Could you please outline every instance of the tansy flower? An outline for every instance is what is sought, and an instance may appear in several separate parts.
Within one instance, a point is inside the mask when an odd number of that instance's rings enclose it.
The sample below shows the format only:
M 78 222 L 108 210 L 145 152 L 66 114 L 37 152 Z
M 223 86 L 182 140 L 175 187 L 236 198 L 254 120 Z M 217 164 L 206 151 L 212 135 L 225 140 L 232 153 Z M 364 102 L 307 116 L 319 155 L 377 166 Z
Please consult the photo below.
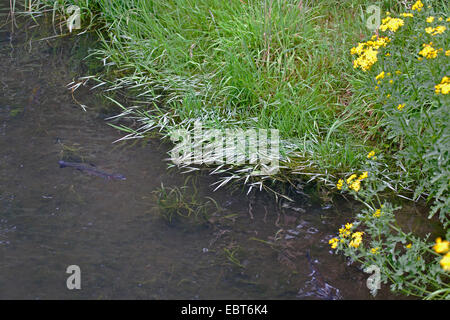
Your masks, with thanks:
M 401 16 L 406 17 L 413 17 L 413 14 L 411 13 L 402 13 Z
M 401 72 L 400 70 L 396 70 L 395 72 L 398 76 L 399 74 L 400 76 Z
M 356 248 L 358 248 L 361 242 L 362 242 L 362 238 L 363 232 L 356 232 L 351 235 L 352 239 L 350 243 L 349 242 L 349 246 Z
M 412 247 L 412 244 L 410 243 L 405 246 L 408 250 L 409 249 Z
M 450 271 L 450 252 L 449 252 L 440 260 L 440 264 L 442 268 L 446 271 Z
M 377 209 L 373 214 L 373 217 L 380 217 L 381 215 L 381 209 Z
M 392 84 L 393 82 L 392 78 L 390 81 L 389 79 L 389 83 Z
M 385 77 L 385 73 L 383 70 L 382 72 L 378 74 L 375 78 L 376 80 L 383 79 Z
M 362 180 L 368 177 L 368 172 L 366 171 L 362 173 L 358 178 L 358 180 Z
M 423 7 L 423 3 L 419 0 L 412 6 L 411 10 L 412 9 L 413 10 L 417 10 L 419 12 L 421 11 Z
M 435 93 L 437 94 L 441 93 L 442 94 L 448 94 L 450 91 L 450 77 L 444 76 L 441 81 L 441 83 L 437 84 L 435 87 Z
M 392 18 L 389 16 L 382 20 L 382 24 L 380 25 L 380 29 L 381 31 L 385 31 L 388 29 L 393 32 L 397 31 L 398 28 L 404 25 L 404 21 L 402 19 L 398 18 Z
M 353 47 L 350 52 L 351 52 L 352 55 L 356 54 L 361 55 L 363 52 L 363 50 L 366 44 L 364 43 L 358 43 L 358 46 L 357 47 Z
M 397 107 L 397 108 L 400 112 L 405 106 L 405 104 L 399 104 Z
M 450 17 L 446 19 L 446 22 L 450 22 Z
M 429 27 L 425 28 L 426 33 L 434 35 L 441 34 L 446 30 L 446 27 L 444 26 L 438 26 L 434 28 L 433 27 Z
M 450 56 L 450 50 L 446 50 L 445 53 L 446 56 Z
M 330 244 L 332 249 L 335 249 L 337 247 L 338 243 L 339 240 L 337 238 L 333 238 L 329 240 L 329 244 Z
M 338 190 L 341 190 L 343 185 L 343 180 L 341 179 L 339 179 L 337 185 L 336 186 Z
M 372 150 L 372 152 L 371 150 L 367 156 L 368 160 L 369 159 L 375 155 L 375 151 Z
M 391 94 L 387 94 L 386 97 L 387 98 L 391 97 Z
M 358 176 L 355 174 L 353 174 L 346 180 L 347 184 L 350 184 L 352 180 L 356 178 Z
M 363 71 L 366 71 L 370 69 L 373 64 L 377 62 L 378 58 L 377 57 L 378 51 L 377 51 L 370 47 L 370 48 L 366 49 L 357 59 L 353 61 L 353 67 L 356 68 L 360 67 Z
M 428 59 L 432 59 L 437 57 L 438 50 L 434 49 L 432 46 L 432 42 L 428 43 L 430 44 L 423 44 L 423 48 L 419 53 L 419 54 Z
M 436 243 L 434 247 L 433 245 L 433 249 L 438 253 L 446 253 L 449 249 L 449 241 L 446 240 L 442 241 L 442 240 L 439 236 L 436 240 Z
M 443 19 L 444 18 L 440 17 L 439 16 L 438 21 L 443 21 Z
M 353 227 L 353 224 L 351 223 L 346 223 L 345 226 L 346 229 L 349 230 Z
M 360 180 L 357 180 L 355 181 L 351 184 L 349 188 L 352 189 L 357 192 L 360 190 L 360 186 L 361 184 Z
M 372 254 L 376 254 L 380 252 L 378 252 L 379 248 L 377 246 L 376 248 L 372 248 L 371 251 Z
M 339 231 L 340 236 L 344 238 L 348 237 L 351 233 L 350 230 L 349 230 L 345 228 L 340 228 Z
M 426 21 L 428 23 L 432 23 L 434 21 L 434 17 L 432 16 L 431 16 L 427 18 Z

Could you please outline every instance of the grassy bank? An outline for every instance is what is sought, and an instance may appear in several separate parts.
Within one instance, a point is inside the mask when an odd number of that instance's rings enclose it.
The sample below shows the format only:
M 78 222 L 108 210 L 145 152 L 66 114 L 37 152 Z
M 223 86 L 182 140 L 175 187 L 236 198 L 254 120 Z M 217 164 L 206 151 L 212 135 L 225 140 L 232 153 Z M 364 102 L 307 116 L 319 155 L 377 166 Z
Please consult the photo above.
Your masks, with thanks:
M 102 74 L 92 78 L 111 93 L 126 93 L 132 102 L 123 107 L 122 119 L 132 119 L 135 124 L 117 127 L 127 133 L 127 138 L 142 137 L 158 130 L 167 137 L 175 128 L 193 129 L 194 121 L 200 121 L 205 129 L 277 129 L 280 135 L 281 171 L 271 177 L 253 177 L 254 164 L 210 166 L 222 174 L 220 184 L 240 179 L 255 187 L 271 187 L 269 181 L 317 180 L 332 190 L 349 193 L 366 205 L 368 209 L 342 230 L 331 246 L 366 265 L 375 264 L 381 268 L 383 281 L 393 283 L 393 289 L 423 297 L 448 297 L 450 293 L 446 260 L 442 256 L 447 250 L 433 250 L 434 242 L 403 232 L 395 223 L 395 206 L 383 200 L 383 195 L 393 194 L 412 199 L 425 198 L 430 202 L 430 216 L 436 215 L 443 226 L 442 238 L 450 239 L 448 212 L 450 205 L 448 196 L 449 172 L 448 92 L 446 78 L 449 74 L 449 16 L 445 1 L 411 2 L 379 1 L 382 23 L 377 35 L 365 25 L 372 14 L 366 12 L 370 1 L 311 1 L 277 0 L 241 1 L 186 0 L 66 1 L 26 1 L 28 11 L 50 10 L 56 25 L 66 32 L 67 6 L 76 3 L 81 9 L 81 29 L 77 31 L 96 30 L 103 46 L 91 54 L 104 62 Z M 207 137 L 198 144 L 210 143 Z

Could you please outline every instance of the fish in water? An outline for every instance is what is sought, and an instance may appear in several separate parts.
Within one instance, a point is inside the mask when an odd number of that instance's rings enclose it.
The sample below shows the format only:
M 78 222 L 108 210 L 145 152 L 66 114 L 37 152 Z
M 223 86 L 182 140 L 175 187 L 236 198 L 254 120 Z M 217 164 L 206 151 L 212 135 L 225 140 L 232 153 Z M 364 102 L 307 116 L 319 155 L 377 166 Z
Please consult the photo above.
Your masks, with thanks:
M 314 264 L 311 258 L 309 250 L 306 252 L 306 256 L 311 271 L 310 275 L 312 280 L 307 281 L 304 288 L 299 290 L 297 297 L 301 298 L 310 297 L 314 297 L 327 300 L 333 300 L 342 299 L 342 298 L 338 289 L 328 284 L 324 279 L 321 273 L 317 269 Z
M 126 180 L 126 177 L 124 175 L 116 173 L 112 174 L 107 173 L 103 171 L 96 169 L 95 166 L 83 164 L 83 163 L 70 162 L 66 162 L 66 161 L 61 160 L 59 161 L 58 161 L 60 168 L 71 167 L 76 169 L 77 170 L 88 173 L 89 174 L 101 177 L 105 179 L 112 180 L 110 179 L 119 180 Z

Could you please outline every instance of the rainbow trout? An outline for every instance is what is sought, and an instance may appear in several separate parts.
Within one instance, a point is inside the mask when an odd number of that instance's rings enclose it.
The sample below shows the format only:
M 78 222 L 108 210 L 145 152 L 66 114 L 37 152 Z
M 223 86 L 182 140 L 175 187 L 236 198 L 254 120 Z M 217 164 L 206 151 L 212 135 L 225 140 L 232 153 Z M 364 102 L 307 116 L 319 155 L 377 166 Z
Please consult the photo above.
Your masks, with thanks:
M 105 179 L 112 180 L 126 180 L 126 177 L 124 175 L 117 173 L 112 174 L 96 169 L 95 166 L 83 164 L 84 163 L 68 162 L 64 161 L 60 160 L 61 161 L 58 161 L 60 168 L 71 167 L 77 170 L 88 173 L 89 174 L 101 177 Z

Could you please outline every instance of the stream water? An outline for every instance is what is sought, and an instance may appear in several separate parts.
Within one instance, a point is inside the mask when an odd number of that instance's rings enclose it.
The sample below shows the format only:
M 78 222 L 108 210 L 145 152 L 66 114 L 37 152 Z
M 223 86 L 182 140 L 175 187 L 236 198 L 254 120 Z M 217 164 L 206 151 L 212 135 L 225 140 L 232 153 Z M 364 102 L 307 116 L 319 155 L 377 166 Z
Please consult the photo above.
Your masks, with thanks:
M 153 139 L 112 143 L 123 135 L 106 124 L 103 112 L 110 106 L 92 91 L 83 88 L 76 91 L 75 101 L 66 85 L 84 74 L 80 63 L 85 45 L 81 38 L 41 40 L 40 27 L 30 20 L 20 22 L 12 34 L 10 24 L 1 27 L 0 36 L 0 299 L 373 299 L 366 286 L 367 274 L 347 262 L 344 257 L 332 254 L 328 241 L 342 224 L 349 221 L 354 213 L 351 204 L 341 201 L 326 207 L 312 197 L 298 195 L 294 203 L 278 205 L 269 194 L 258 192 L 247 196 L 245 190 L 220 189 L 214 192 L 211 185 L 217 178 L 202 173 L 185 174 L 175 169 L 168 170 L 167 155 L 170 146 Z M 162 183 L 167 192 L 178 190 L 183 200 L 204 213 L 208 218 L 198 220 L 176 216 L 170 224 L 166 219 L 170 200 L 159 193 Z M 97 170 L 125 175 L 127 180 L 109 180 L 71 168 L 59 168 L 59 160 L 93 163 Z M 78 265 L 81 271 L 81 290 L 69 290 L 65 284 L 69 275 L 65 270 L 71 265 Z M 383 285 L 375 299 L 399 298 L 389 293 L 387 285 Z M 89 108 L 84 112 L 77 102 L 81 101 Z

